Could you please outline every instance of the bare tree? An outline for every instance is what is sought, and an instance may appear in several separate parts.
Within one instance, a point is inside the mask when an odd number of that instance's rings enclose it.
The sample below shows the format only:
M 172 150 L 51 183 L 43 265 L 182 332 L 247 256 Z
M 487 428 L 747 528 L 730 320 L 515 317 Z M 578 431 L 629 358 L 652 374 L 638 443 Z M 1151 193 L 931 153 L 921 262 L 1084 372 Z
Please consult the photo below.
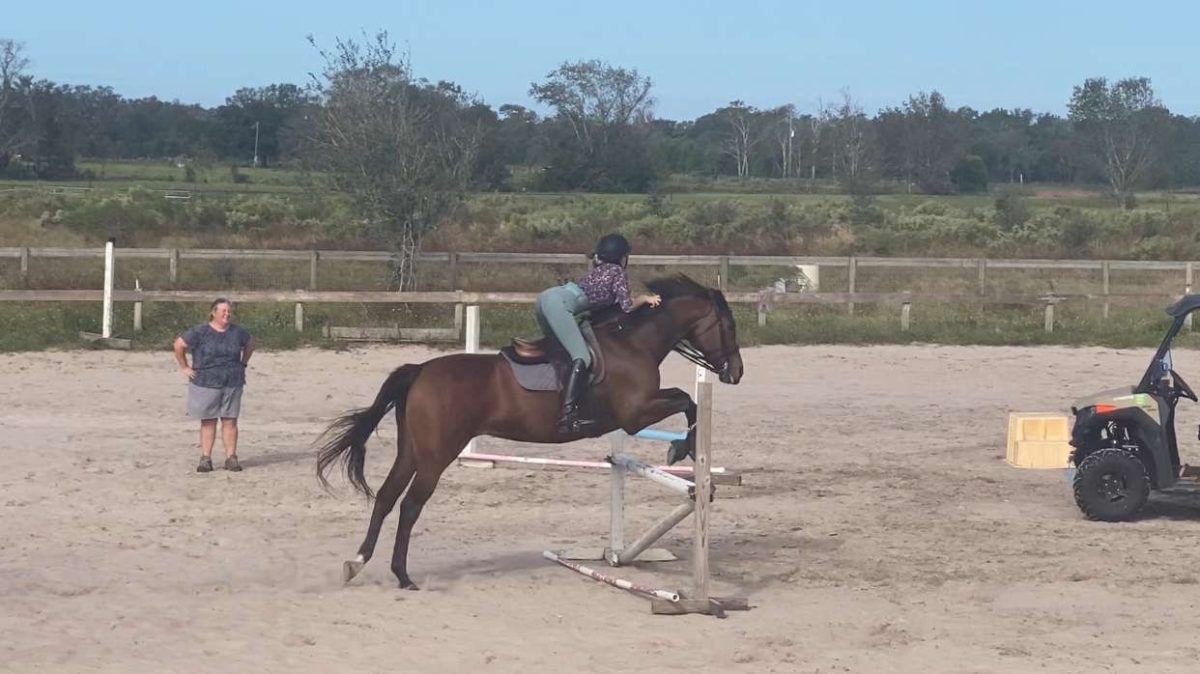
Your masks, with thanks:
M 757 130 L 757 111 L 752 107 L 746 106 L 742 100 L 735 100 L 719 112 L 729 126 L 730 135 L 726 137 L 723 147 L 724 153 L 734 159 L 738 178 L 750 178 L 750 154 L 752 149 L 760 140 Z
M 830 130 L 834 174 L 846 190 L 855 194 L 862 193 L 869 189 L 873 165 L 874 151 L 871 124 L 859 103 L 852 98 L 848 92 L 843 91 L 841 103 L 827 107 L 822 114 Z
M 397 54 L 385 31 L 361 43 L 338 39 L 332 52 L 323 51 L 309 38 L 325 60 L 324 72 L 312 76 L 313 86 L 322 101 L 307 140 L 306 155 L 312 167 L 325 171 L 337 188 L 354 196 L 356 206 L 398 252 L 393 281 L 400 290 L 412 289 L 416 282 L 415 262 L 424 237 L 448 217 L 467 189 L 481 133 L 463 114 L 470 102 L 455 85 L 443 82 L 436 85 L 414 79 L 407 59 Z
M 23 43 L 0 37 L 0 167 L 4 166 L 12 154 L 20 152 L 31 136 L 30 111 L 32 79 L 23 72 L 30 62 L 23 56 L 24 48 Z
M 1069 107 L 1069 116 L 1093 157 L 1101 163 L 1116 199 L 1124 208 L 1129 205 L 1132 192 L 1154 162 L 1153 149 L 1169 115 L 1155 96 L 1148 77 L 1122 79 L 1110 86 L 1105 78 L 1091 78 L 1075 88 Z
M 792 176 L 794 172 L 793 161 L 796 136 L 795 125 L 795 105 L 787 104 L 768 113 L 777 120 L 772 126 L 772 137 L 778 147 L 780 153 L 779 162 L 781 177 L 785 179 Z
M 822 134 L 826 124 L 824 116 L 825 105 L 819 100 L 817 108 L 821 111 L 821 114 L 816 114 L 809 117 L 809 123 L 812 145 L 810 152 L 810 191 L 815 189 L 817 166 L 820 155 Z

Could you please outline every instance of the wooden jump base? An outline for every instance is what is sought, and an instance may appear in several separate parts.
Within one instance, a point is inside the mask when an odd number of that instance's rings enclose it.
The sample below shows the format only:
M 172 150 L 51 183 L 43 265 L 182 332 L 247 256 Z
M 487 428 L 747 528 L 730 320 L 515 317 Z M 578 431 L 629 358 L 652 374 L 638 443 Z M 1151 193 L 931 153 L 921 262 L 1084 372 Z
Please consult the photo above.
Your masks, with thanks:
M 690 515 L 695 515 L 692 562 L 693 590 L 687 594 L 634 585 L 626 581 L 599 573 L 587 567 L 572 563 L 569 559 L 596 559 L 589 555 L 574 555 L 549 551 L 543 553 L 546 558 L 600 581 L 650 597 L 652 613 L 672 615 L 698 613 L 724 617 L 727 610 L 749 610 L 748 599 L 740 597 L 711 597 L 708 549 L 708 514 L 713 495 L 713 476 L 710 469 L 712 384 L 708 379 L 706 370 L 697 367 L 696 397 L 698 410 L 696 442 L 696 459 L 692 481 L 622 454 L 627 436 L 619 431 L 609 435 L 613 454 L 608 458 L 611 468 L 611 496 L 610 545 L 598 557 L 613 566 L 629 565 L 635 562 L 668 561 L 678 559 L 668 551 L 649 547 Z M 630 473 L 644 477 L 683 497 L 684 501 L 662 519 L 627 546 L 624 539 L 624 478 Z

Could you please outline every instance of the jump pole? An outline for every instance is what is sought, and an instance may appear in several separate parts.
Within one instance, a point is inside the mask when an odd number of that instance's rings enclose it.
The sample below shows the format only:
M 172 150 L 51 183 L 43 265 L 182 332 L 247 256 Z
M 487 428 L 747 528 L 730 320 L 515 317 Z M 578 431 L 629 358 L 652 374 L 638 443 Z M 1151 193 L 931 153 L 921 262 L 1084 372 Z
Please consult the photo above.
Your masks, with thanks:
M 543 551 L 543 557 L 581 574 L 616 587 L 647 596 L 653 599 L 673 603 L 681 601 L 679 593 L 661 590 L 637 584 L 602 573 L 583 565 L 571 561 L 551 551 Z

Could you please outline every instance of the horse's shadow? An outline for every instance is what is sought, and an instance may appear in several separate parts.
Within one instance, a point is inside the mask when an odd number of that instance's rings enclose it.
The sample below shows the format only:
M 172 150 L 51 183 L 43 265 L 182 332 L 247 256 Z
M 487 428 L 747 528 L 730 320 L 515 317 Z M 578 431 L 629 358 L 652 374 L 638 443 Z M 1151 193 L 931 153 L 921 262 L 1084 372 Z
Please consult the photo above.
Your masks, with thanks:
M 300 460 L 315 460 L 315 451 L 298 451 L 280 452 L 256 455 L 252 455 L 248 457 L 239 459 L 243 468 L 252 468 L 292 462 Z
M 554 565 L 544 558 L 540 553 L 531 551 L 522 551 L 502 554 L 484 558 L 464 559 L 452 564 L 438 568 L 437 575 L 441 581 L 449 583 L 460 580 L 467 577 L 491 574 L 507 574 L 527 571 Z

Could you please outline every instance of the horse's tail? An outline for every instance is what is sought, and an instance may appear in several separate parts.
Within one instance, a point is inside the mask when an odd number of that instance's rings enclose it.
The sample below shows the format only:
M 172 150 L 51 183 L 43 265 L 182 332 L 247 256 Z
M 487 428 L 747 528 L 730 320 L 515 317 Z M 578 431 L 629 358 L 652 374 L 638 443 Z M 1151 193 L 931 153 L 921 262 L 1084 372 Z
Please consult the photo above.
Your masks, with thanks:
M 373 404 L 369 407 L 353 410 L 335 419 L 322 436 L 334 435 L 319 450 L 317 464 L 317 475 L 322 485 L 328 487 L 326 475 L 330 466 L 339 460 L 344 461 L 347 478 L 356 489 L 370 498 L 373 494 L 364 477 L 366 443 L 370 435 L 391 408 L 396 407 L 402 417 L 410 387 L 420 372 L 422 366 L 418 364 L 407 364 L 393 371 L 382 385 Z M 402 422 L 398 421 L 398 433 L 403 434 L 404 430 Z

